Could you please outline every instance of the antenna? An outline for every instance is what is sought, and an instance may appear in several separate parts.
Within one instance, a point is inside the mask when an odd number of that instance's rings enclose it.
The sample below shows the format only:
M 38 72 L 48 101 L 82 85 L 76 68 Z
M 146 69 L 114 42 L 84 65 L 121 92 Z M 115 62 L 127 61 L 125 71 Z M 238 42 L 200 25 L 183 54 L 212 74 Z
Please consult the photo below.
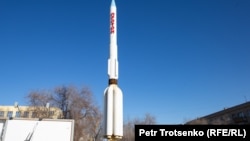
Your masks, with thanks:
M 46 108 L 49 108 L 50 107 L 50 103 L 46 103 Z
M 18 108 L 18 102 L 15 102 L 14 105 L 15 108 Z
M 246 95 L 244 95 L 245 101 L 246 102 L 248 102 Z

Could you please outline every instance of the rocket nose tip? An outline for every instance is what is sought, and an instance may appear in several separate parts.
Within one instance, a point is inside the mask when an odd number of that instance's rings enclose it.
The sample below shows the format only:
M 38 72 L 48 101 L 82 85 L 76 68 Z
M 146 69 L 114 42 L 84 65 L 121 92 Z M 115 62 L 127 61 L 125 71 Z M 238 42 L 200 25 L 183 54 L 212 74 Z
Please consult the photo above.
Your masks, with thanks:
M 111 5 L 111 6 L 115 6 L 116 4 L 115 5 L 115 0 L 112 0 Z

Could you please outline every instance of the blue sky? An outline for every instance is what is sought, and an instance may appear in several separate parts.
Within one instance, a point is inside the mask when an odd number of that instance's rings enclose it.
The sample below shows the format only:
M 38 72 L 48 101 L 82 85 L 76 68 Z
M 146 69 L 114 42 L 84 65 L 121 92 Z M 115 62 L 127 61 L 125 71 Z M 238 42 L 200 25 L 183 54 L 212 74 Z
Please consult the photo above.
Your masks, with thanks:
M 118 50 L 119 72 L 119 85 L 123 92 L 124 102 L 124 120 L 131 119 L 137 117 L 143 117 L 144 113 L 149 113 L 156 117 L 157 122 L 161 124 L 177 124 L 221 110 L 225 107 L 230 107 L 250 100 L 250 1 L 246 0 L 140 0 L 116 0 L 118 19 Z M 102 107 L 104 89 L 108 86 L 107 63 L 109 52 L 109 11 L 111 0 L 20 0 L 16 1 L 10 0 L 0 0 L 0 96 L 0 105 L 13 105 L 16 100 L 21 105 L 27 104 L 24 97 L 32 90 L 52 89 L 57 86 L 66 85 L 87 86 L 91 89 L 98 104 Z

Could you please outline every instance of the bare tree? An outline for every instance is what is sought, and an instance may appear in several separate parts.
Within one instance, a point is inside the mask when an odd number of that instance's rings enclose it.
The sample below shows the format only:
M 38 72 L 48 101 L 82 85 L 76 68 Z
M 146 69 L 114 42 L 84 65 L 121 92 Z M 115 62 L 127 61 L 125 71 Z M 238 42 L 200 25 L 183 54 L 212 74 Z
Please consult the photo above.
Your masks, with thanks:
M 51 94 L 47 91 L 33 91 L 26 96 L 26 97 L 29 101 L 28 100 L 30 107 L 29 106 L 28 111 L 32 112 L 32 117 L 35 118 L 49 118 L 49 112 L 47 107 L 46 106 L 52 99 Z
M 68 119 L 74 119 L 75 123 L 74 128 L 74 141 L 79 141 L 80 139 L 83 141 L 93 140 L 97 140 L 100 139 L 99 135 L 100 133 L 101 123 L 101 113 L 98 106 L 97 107 L 93 99 L 92 93 L 87 87 L 83 87 L 79 89 L 73 86 L 60 86 L 53 89 L 55 90 L 49 93 L 43 91 L 39 92 L 40 91 L 31 92 L 27 97 L 30 105 L 34 107 L 35 106 L 40 107 L 38 106 L 44 107 L 48 102 L 53 106 L 57 107 L 61 109 L 63 114 L 63 118 Z M 40 111 L 37 111 L 38 114 L 42 113 L 41 109 Z
M 148 113 L 146 113 L 143 118 L 136 118 L 132 120 L 128 120 L 125 124 L 124 122 L 124 130 L 123 128 L 124 132 L 123 137 L 121 140 L 122 141 L 131 141 L 135 140 L 134 129 L 135 131 L 135 125 L 151 125 L 156 123 L 156 118 L 150 114 Z
M 66 119 L 70 118 L 69 115 L 69 103 L 70 99 L 69 99 L 71 92 L 67 87 L 63 86 L 59 87 L 56 87 L 54 91 L 54 92 L 53 96 L 52 94 L 53 104 L 61 109 L 63 113 L 63 118 L 67 118 Z
M 51 93 L 48 91 L 42 90 L 44 91 L 40 91 L 36 90 L 38 91 L 33 91 L 27 95 L 27 99 L 29 100 L 29 105 L 32 106 L 46 106 L 47 103 L 51 101 Z

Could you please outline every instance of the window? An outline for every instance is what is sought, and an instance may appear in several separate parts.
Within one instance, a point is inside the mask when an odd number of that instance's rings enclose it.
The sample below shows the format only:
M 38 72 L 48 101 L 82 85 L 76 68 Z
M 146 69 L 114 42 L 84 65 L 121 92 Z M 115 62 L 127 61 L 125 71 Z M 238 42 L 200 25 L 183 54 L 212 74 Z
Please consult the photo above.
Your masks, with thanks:
M 49 111 L 49 116 L 53 116 L 54 115 L 54 111 Z
M 250 117 L 250 110 L 248 110 L 246 115 L 248 116 L 246 117 Z
M 16 113 L 15 117 L 21 117 L 21 112 L 20 111 L 16 111 Z
M 12 117 L 13 113 L 13 111 L 9 111 L 8 110 L 7 115 L 8 118 Z
M 6 113 L 4 111 L 0 111 L 0 117 L 4 117 L 4 113 Z
M 239 112 L 238 115 L 238 117 L 243 118 L 245 118 L 245 116 L 244 112 Z
M 23 115 L 23 117 L 28 118 L 29 116 L 29 112 L 27 111 L 25 111 Z
M 230 115 L 229 117 L 228 115 L 226 118 L 226 121 L 230 121 L 231 119 Z
M 37 113 L 36 112 L 32 112 L 32 118 L 36 118 L 37 117 Z
M 243 113 L 245 112 L 239 112 L 237 113 L 232 115 L 232 118 L 235 123 L 242 123 L 247 122 L 247 119 L 245 114 Z
M 246 117 L 250 117 L 250 109 L 245 111 L 245 115 Z

